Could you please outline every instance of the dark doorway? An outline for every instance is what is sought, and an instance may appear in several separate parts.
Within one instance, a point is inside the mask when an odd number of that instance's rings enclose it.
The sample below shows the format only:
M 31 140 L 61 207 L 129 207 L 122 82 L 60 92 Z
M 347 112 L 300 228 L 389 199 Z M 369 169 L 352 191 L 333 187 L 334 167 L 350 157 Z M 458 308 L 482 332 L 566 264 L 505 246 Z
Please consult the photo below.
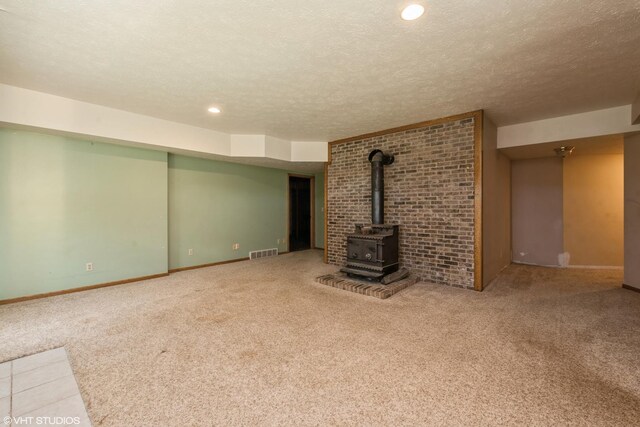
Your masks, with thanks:
M 306 177 L 290 175 L 289 178 L 289 251 L 298 251 L 312 248 L 313 240 L 313 177 Z

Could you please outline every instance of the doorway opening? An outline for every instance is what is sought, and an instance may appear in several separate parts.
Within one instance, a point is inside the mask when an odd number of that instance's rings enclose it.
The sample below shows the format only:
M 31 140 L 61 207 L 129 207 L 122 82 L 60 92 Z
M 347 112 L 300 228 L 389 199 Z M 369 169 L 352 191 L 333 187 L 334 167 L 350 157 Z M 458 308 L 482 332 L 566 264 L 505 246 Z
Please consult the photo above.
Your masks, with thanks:
M 289 175 L 289 251 L 297 251 L 310 249 L 314 247 L 314 231 L 315 227 L 314 222 L 314 176 Z
M 624 270 L 624 138 L 621 134 L 571 140 L 570 145 L 564 141 L 509 148 L 503 151 L 511 160 L 512 261 L 516 263 L 556 267 L 613 270 Z

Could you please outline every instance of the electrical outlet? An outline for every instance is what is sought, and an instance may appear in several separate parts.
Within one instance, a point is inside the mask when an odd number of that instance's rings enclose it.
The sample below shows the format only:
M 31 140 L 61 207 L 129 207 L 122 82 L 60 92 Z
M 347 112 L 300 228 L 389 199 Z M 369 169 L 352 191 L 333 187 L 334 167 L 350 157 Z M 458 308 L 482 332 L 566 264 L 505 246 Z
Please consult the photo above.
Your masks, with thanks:
M 93 263 L 91 262 L 87 263 L 86 264 L 86 271 L 93 271 Z
M 193 255 L 193 249 L 188 249 L 188 255 L 191 256 Z
M 239 250 L 240 246 L 239 243 L 234 243 L 232 247 L 233 250 Z

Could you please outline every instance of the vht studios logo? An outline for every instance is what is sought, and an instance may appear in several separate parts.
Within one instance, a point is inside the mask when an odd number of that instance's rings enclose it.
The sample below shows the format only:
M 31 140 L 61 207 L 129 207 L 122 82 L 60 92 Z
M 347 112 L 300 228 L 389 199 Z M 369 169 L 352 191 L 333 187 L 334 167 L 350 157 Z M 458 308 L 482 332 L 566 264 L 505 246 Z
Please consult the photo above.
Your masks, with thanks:
M 4 425 L 11 425 L 15 426 L 22 425 L 80 425 L 80 417 L 63 417 L 59 416 L 53 417 L 48 417 L 44 416 L 34 417 L 28 416 L 24 417 L 13 417 L 7 416 L 2 419 Z

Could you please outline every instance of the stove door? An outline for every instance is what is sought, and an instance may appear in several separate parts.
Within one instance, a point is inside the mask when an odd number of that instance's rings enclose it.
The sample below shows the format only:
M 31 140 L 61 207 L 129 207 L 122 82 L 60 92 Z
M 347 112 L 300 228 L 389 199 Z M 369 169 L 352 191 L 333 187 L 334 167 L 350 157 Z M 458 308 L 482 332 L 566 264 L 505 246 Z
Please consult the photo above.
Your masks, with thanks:
M 355 237 L 349 237 L 347 243 L 347 256 L 349 260 L 371 262 L 377 262 L 377 245 L 375 240 L 353 238 Z

